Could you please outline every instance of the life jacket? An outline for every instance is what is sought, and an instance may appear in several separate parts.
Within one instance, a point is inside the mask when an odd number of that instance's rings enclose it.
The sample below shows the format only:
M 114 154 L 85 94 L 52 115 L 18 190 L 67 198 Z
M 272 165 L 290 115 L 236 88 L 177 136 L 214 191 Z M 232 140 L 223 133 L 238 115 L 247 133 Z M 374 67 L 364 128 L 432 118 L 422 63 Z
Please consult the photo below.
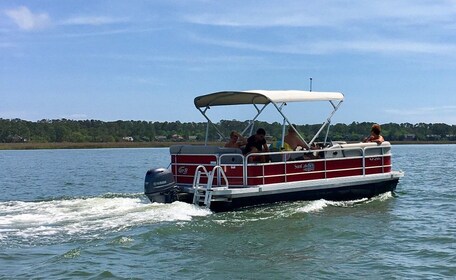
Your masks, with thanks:
M 276 141 L 271 144 L 270 149 L 272 151 L 292 151 L 292 149 L 288 143 L 284 142 L 283 148 L 282 146 L 282 141 Z

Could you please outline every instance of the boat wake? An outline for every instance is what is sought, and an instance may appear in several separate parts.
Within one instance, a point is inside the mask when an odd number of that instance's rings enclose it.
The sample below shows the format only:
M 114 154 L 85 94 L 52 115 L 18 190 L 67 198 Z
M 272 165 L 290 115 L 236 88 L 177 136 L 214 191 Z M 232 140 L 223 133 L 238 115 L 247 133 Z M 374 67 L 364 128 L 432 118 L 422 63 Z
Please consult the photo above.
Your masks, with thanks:
M 211 211 L 181 202 L 176 202 L 169 204 L 150 203 L 143 195 L 128 195 L 108 194 L 100 197 L 55 199 L 57 200 L 29 202 L 18 201 L 0 202 L 0 244 L 25 244 L 29 245 L 70 241 L 76 239 L 93 239 L 111 232 L 120 231 L 139 226 L 171 221 L 190 221 L 193 217 L 210 215 Z
M 337 207 L 353 207 L 359 204 L 363 204 L 370 203 L 377 201 L 385 201 L 393 197 L 393 195 L 390 191 L 385 193 L 381 194 L 370 199 L 365 198 L 356 200 L 344 201 L 331 201 L 323 199 L 308 202 L 307 204 L 297 209 L 297 212 L 302 212 L 306 213 L 319 212 L 326 208 L 330 206 Z
M 382 202 L 394 197 L 390 191 L 368 199 L 366 198 L 356 200 L 344 201 L 332 201 L 323 199 L 312 201 L 280 202 L 280 203 L 265 205 L 262 207 L 247 208 L 239 212 L 228 212 L 217 215 L 211 217 L 211 221 L 219 225 L 226 226 L 234 226 L 236 227 L 243 226 L 249 223 L 270 220 L 277 220 L 289 218 L 296 215 L 309 214 L 320 212 L 324 212 L 328 207 L 340 207 L 347 208 L 359 206 L 376 202 Z

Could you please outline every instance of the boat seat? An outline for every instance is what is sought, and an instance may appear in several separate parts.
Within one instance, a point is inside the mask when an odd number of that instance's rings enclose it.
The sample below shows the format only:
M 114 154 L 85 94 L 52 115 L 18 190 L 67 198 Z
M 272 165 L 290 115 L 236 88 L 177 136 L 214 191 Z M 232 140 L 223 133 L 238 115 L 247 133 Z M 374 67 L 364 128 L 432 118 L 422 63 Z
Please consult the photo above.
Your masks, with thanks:
M 220 163 L 223 164 L 242 164 L 243 162 L 244 156 L 243 158 L 242 150 L 238 148 L 231 148 L 219 147 L 219 149 L 218 153 L 220 157 Z
M 241 152 L 240 154 L 236 155 L 230 154 L 221 156 L 221 164 L 242 164 L 244 158 Z
M 336 144 L 328 148 L 325 152 L 325 157 L 330 158 L 353 157 L 362 156 L 362 150 L 364 150 L 366 156 L 382 155 L 390 153 L 391 145 L 387 140 L 380 145 L 376 143 L 372 142 L 363 143 L 363 142 L 359 143 L 341 144 Z
M 170 154 L 230 154 L 242 154 L 242 153 L 241 149 L 237 148 L 228 148 L 215 146 L 195 145 L 174 145 L 170 147 Z
M 214 155 L 221 156 L 221 164 L 242 164 L 243 158 L 241 149 L 237 148 L 228 148 L 215 146 L 193 145 L 174 145 L 170 147 L 170 154 L 179 155 L 177 154 L 184 155 Z

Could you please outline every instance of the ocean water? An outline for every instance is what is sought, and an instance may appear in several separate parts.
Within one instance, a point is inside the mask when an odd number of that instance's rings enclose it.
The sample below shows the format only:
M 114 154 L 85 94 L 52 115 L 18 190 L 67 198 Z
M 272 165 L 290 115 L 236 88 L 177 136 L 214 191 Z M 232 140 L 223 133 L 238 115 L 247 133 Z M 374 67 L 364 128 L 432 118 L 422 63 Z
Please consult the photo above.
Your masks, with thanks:
M 153 167 L 167 167 L 169 163 L 168 149 L 33 150 L 29 151 L 0 151 L 0 279 L 456 279 L 456 192 L 455 173 L 456 145 L 406 145 L 393 147 L 393 169 L 406 171 L 395 193 L 387 193 L 368 200 L 336 202 L 323 200 L 275 204 L 233 212 L 216 213 L 184 203 L 152 204 L 142 194 L 145 171 Z

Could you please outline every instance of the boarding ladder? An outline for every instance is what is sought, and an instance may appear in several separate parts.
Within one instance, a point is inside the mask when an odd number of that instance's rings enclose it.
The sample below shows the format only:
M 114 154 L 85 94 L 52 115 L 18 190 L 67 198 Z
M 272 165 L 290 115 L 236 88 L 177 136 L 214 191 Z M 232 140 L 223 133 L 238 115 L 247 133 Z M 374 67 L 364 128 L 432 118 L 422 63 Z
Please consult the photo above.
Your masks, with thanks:
M 221 174 L 225 182 L 225 187 L 229 188 L 228 187 L 228 181 L 225 173 L 223 169 L 219 165 L 215 166 L 212 170 L 208 172 L 204 165 L 199 165 L 196 169 L 194 178 L 193 183 L 193 189 L 194 193 L 193 200 L 193 204 L 200 206 L 201 205 L 207 207 L 205 208 L 210 208 L 210 203 L 215 200 L 212 197 L 213 188 L 212 187 L 214 177 L 217 173 L 217 170 Z M 207 183 L 201 183 L 200 181 L 202 175 L 205 175 L 207 179 Z M 222 201 L 227 199 L 216 199 Z

